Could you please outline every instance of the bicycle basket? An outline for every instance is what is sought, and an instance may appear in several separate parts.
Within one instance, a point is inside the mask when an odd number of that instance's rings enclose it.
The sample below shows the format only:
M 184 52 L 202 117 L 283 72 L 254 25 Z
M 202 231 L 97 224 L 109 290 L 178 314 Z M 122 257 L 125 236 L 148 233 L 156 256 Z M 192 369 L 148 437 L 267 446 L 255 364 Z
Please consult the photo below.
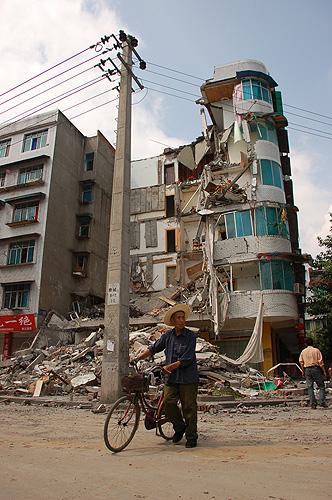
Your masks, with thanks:
M 122 378 L 122 388 L 124 392 L 136 392 L 138 391 L 147 392 L 149 388 L 149 376 L 145 374 L 138 374 L 136 375 L 124 375 Z

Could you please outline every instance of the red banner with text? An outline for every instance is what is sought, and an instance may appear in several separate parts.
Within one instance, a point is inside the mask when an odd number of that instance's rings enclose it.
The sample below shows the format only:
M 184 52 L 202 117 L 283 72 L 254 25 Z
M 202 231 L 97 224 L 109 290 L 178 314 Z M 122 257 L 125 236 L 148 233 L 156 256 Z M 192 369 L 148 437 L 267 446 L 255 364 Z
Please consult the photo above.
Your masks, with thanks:
M 0 332 L 17 332 L 34 331 L 36 328 L 35 323 L 35 319 L 33 314 L 18 314 L 16 315 L 0 315 Z

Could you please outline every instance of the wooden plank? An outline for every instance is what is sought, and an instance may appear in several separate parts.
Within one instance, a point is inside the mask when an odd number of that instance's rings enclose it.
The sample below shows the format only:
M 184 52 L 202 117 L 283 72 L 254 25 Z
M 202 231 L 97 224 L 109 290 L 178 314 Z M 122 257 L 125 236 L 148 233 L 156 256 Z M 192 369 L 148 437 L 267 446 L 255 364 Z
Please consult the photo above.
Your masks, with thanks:
M 172 306 L 176 305 L 177 303 L 176 301 L 162 295 L 161 294 L 158 298 L 162 300 L 168 304 Z

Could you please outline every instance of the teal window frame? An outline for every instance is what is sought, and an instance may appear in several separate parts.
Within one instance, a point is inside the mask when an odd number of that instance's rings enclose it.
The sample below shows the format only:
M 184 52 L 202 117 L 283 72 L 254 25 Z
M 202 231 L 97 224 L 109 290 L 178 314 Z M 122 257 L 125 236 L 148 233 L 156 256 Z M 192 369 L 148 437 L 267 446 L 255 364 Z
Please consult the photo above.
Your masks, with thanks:
M 38 165 L 29 167 L 24 167 L 20 169 L 18 179 L 18 184 L 25 184 L 33 180 L 42 178 L 43 170 L 43 164 Z
M 26 240 L 28 241 L 15 242 L 10 244 L 9 246 L 8 265 L 19 264 L 29 263 L 33 262 L 35 245 L 35 240 Z
M 89 218 L 81 218 L 79 222 L 79 231 L 78 236 L 81 238 L 88 238 L 90 235 L 90 225 L 91 219 Z
M 243 98 L 245 100 L 259 100 L 267 102 L 271 104 L 272 102 L 270 90 L 268 85 L 266 82 L 256 79 L 252 79 L 250 78 L 242 80 L 242 84 Z
M 293 291 L 294 282 L 294 278 L 293 267 L 291 262 L 282 260 L 270 259 L 272 260 L 260 260 L 260 268 L 261 286 L 262 290 L 272 289 L 275 290 L 286 290 Z
M 23 148 L 23 152 L 39 149 L 46 146 L 47 141 L 48 129 L 47 129 L 29 134 L 24 135 Z
M 91 171 L 93 170 L 94 160 L 94 152 L 90 153 L 85 154 L 85 170 L 87 171 Z
M 9 156 L 10 147 L 11 143 L 11 139 L 6 139 L 1 141 L 0 142 L 0 158 Z
M 88 203 L 92 202 L 92 183 L 86 183 L 88 184 L 83 184 L 82 189 L 82 201 Z
M 283 190 L 283 184 L 281 168 L 277 163 L 271 160 L 262 159 L 258 161 L 260 161 L 261 175 L 262 183 L 265 185 L 272 185 L 277 187 Z
M 245 211 L 233 212 L 226 214 L 225 215 L 226 234 L 228 239 L 234 238 L 238 237 L 249 236 L 253 235 L 253 229 L 251 215 L 250 210 L 243 210 Z
M 28 304 L 30 292 L 30 287 L 31 287 L 30 283 L 17 283 L 15 284 L 4 285 L 3 302 L 3 307 L 8 309 L 19 308 L 24 308 L 28 307 Z
M 257 207 L 255 211 L 255 218 L 256 234 L 257 236 L 266 235 L 276 235 L 285 237 L 289 239 L 289 229 L 287 221 L 283 222 L 281 219 L 281 209 L 274 207 Z
M 34 201 L 16 204 L 14 208 L 13 221 L 14 222 L 22 222 L 27 221 L 38 220 L 39 206 L 39 202 L 40 201 L 36 200 Z
M 257 140 L 266 140 L 272 142 L 277 145 L 278 145 L 278 141 L 275 127 L 274 123 L 270 120 L 266 120 L 266 123 L 264 124 L 259 121 L 250 123 L 249 126 L 249 131 L 257 133 Z

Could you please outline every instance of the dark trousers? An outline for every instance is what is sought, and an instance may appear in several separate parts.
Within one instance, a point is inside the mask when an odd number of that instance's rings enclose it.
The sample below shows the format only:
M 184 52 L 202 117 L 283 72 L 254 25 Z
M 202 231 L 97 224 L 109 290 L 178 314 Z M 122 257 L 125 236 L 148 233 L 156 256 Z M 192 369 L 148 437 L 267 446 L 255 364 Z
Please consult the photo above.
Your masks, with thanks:
M 314 381 L 317 385 L 319 390 L 319 404 L 325 403 L 325 385 L 322 371 L 320 367 L 317 366 L 305 367 L 305 375 L 310 403 L 310 405 L 316 405 L 317 402 L 314 391 Z
M 193 439 L 197 440 L 198 435 L 197 432 L 197 400 L 198 384 L 180 384 L 166 383 L 164 389 L 164 405 L 166 414 L 169 420 L 172 422 L 175 432 L 181 432 L 185 427 L 185 433 L 186 439 Z M 181 402 L 182 414 L 178 404 L 179 400 Z

